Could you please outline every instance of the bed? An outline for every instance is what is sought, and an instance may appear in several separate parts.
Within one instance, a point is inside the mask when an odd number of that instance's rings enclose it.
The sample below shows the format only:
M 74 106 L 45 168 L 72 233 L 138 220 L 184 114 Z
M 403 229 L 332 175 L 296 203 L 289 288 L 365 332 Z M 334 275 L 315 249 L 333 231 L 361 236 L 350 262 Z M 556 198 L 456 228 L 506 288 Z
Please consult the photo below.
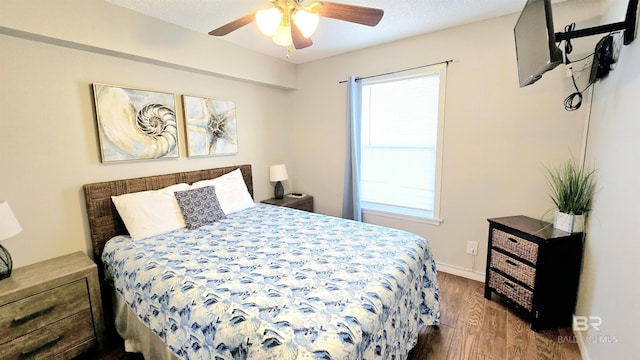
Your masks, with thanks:
M 253 202 L 253 185 L 250 165 L 235 166 L 89 184 L 84 187 L 94 257 L 108 290 L 112 294 L 114 314 L 113 326 L 124 340 L 126 351 L 141 352 L 148 359 L 402 359 L 417 342 L 418 331 L 422 325 L 438 325 L 440 316 L 435 265 L 426 240 L 411 233 L 298 210 Z M 181 187 L 174 195 L 182 206 L 187 195 L 192 199 L 211 189 L 219 190 L 214 202 L 221 218 L 203 225 L 182 227 L 157 234 L 139 236 L 118 199 L 171 189 Z M 236 174 L 251 202 L 238 210 L 230 211 L 224 188 L 209 184 Z M 181 207 L 186 220 L 191 215 Z M 126 227 L 120 213 L 127 219 Z

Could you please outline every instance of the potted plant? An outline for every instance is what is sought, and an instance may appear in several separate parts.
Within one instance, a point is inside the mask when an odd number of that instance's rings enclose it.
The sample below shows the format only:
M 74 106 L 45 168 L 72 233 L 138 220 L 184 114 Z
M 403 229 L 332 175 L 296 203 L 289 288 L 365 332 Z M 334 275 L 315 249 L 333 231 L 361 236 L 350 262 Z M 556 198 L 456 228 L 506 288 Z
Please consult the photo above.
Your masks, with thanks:
M 549 194 L 557 209 L 554 215 L 554 227 L 569 232 L 581 232 L 584 230 L 585 218 L 591 208 L 592 200 L 595 190 L 595 170 L 590 170 L 577 164 L 575 160 L 571 160 L 559 167 L 554 169 L 547 168 L 551 193 Z

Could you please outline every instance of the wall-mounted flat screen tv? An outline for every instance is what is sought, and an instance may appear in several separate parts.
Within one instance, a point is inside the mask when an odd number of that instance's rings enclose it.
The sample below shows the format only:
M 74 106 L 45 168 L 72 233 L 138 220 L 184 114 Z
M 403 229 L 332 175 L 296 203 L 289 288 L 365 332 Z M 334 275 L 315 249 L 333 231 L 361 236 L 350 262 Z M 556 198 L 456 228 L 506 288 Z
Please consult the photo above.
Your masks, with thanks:
M 514 28 L 518 70 L 520 88 L 532 84 L 541 78 L 544 73 L 554 68 L 562 62 L 562 52 L 556 45 L 551 5 L 551 0 L 527 0 L 525 5 Z

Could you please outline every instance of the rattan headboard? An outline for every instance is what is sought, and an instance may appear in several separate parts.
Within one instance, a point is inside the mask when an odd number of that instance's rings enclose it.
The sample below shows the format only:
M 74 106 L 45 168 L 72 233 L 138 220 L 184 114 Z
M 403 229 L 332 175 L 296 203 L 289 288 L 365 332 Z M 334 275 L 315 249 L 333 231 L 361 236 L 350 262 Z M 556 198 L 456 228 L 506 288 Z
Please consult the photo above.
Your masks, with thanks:
M 144 177 L 109 181 L 84 185 L 86 205 L 94 257 L 94 261 L 101 265 L 101 256 L 105 243 L 114 236 L 128 233 L 110 197 L 130 193 L 149 190 L 155 190 L 179 183 L 191 183 L 202 180 L 215 178 L 240 168 L 249 192 L 253 198 L 252 170 L 250 165 L 233 166 L 176 173 Z

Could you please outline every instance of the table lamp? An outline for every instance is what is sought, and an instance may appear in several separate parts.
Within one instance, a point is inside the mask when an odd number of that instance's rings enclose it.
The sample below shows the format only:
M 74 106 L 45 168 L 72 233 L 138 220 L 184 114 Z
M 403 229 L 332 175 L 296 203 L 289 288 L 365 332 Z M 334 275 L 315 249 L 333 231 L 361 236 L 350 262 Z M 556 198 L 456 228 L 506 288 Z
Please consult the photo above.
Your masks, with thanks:
M 0 200 L 0 242 L 16 235 L 22 231 L 21 227 L 7 202 L 3 200 Z M 7 249 L 0 244 L 0 280 L 7 278 L 11 275 L 12 269 L 12 260 L 10 254 Z
M 276 182 L 274 193 L 274 197 L 277 199 L 283 199 L 284 195 L 284 190 L 283 186 L 281 182 L 287 180 L 288 178 L 286 167 L 284 164 L 280 164 L 276 165 L 270 165 L 270 182 Z

